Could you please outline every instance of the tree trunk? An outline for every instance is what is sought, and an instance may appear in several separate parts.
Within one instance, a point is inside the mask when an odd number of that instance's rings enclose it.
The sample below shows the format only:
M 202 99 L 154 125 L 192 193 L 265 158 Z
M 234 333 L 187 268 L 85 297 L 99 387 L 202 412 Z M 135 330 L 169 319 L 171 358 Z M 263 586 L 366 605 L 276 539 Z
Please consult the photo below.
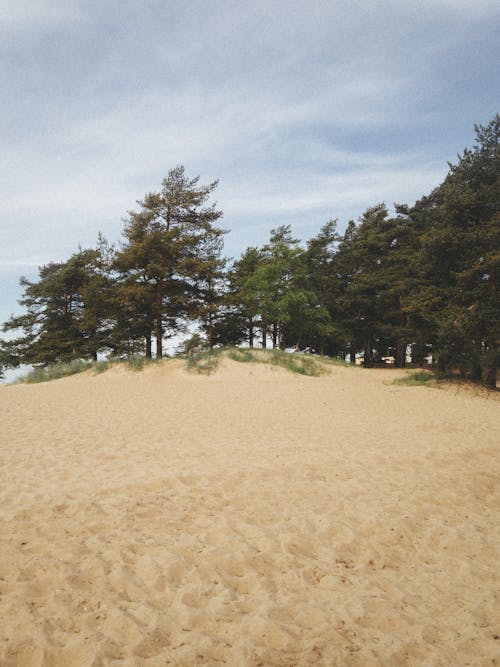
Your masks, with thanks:
M 373 358 L 372 339 L 371 335 L 365 337 L 364 346 L 364 359 L 363 366 L 366 368 L 372 368 L 373 364 Z
M 265 349 L 267 348 L 267 337 L 268 327 L 266 323 L 263 323 L 261 328 L 262 332 L 262 348 Z
M 471 379 L 476 382 L 481 380 L 482 376 L 482 366 L 479 358 L 474 355 L 472 359 L 471 370 Z
M 483 371 L 482 378 L 484 383 L 490 388 L 495 389 L 496 387 L 496 383 L 498 363 L 498 358 L 499 354 L 495 348 L 493 348 L 486 353 L 483 365 Z
M 437 358 L 437 368 L 439 372 L 444 373 L 447 371 L 447 365 L 445 357 L 441 354 L 439 354 Z
M 162 315 L 162 280 L 158 280 L 156 287 L 155 311 L 156 321 L 156 328 L 155 332 L 156 338 L 156 358 L 161 360 L 163 356 L 162 349 L 163 336 Z
M 405 368 L 406 364 L 406 343 L 401 339 L 396 340 L 396 345 L 395 366 L 398 368 Z
M 248 324 L 248 333 L 249 347 L 252 348 L 254 347 L 254 325 L 253 320 L 254 319 L 250 318 Z
M 209 312 L 208 319 L 208 340 L 209 350 L 211 351 L 213 348 L 213 316 L 211 312 Z
M 485 375 L 485 382 L 488 387 L 492 389 L 496 389 L 497 366 L 494 362 L 488 366 Z
M 471 369 L 471 379 L 476 382 L 482 380 L 482 359 L 483 353 L 481 341 L 477 339 L 472 341 Z
M 158 316 L 156 324 L 156 359 L 163 359 L 162 345 L 163 329 L 161 316 Z
M 278 334 L 278 345 L 279 349 L 284 350 L 285 348 L 285 344 L 282 327 L 280 326 L 279 325 Z
M 278 335 L 278 330 L 277 323 L 273 323 L 272 328 L 272 341 L 273 349 L 276 349 L 277 345 Z
M 413 365 L 418 365 L 422 367 L 425 367 L 426 348 L 424 344 L 418 341 L 412 345 L 411 352 L 411 360 Z
M 152 356 L 152 338 L 151 333 L 148 333 L 145 337 L 146 358 L 151 360 Z

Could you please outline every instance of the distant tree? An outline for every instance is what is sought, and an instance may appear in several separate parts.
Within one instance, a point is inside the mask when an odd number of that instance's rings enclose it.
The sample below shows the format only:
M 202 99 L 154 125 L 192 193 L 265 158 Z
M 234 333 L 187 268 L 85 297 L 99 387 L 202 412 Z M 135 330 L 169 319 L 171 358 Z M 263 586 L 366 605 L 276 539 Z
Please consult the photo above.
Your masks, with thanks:
M 99 352 L 112 350 L 111 337 L 115 324 L 115 314 L 112 307 L 114 281 L 112 275 L 112 269 L 114 258 L 114 249 L 100 233 L 96 248 L 90 251 L 88 256 L 90 261 L 86 266 L 86 275 L 81 288 L 82 308 L 78 322 L 79 329 L 84 341 L 85 355 L 97 360 Z
M 302 251 L 298 246 L 299 240 L 292 238 L 290 225 L 285 225 L 271 230 L 270 240 L 262 249 L 260 253 L 260 259 L 253 273 L 249 275 L 245 282 L 245 291 L 254 295 L 257 299 L 260 319 L 262 347 L 266 348 L 269 331 L 271 331 L 273 347 L 281 346 L 283 338 L 283 327 L 289 319 L 288 307 L 290 302 L 291 292 L 295 288 L 294 274 Z
M 408 276 L 403 258 L 407 250 L 405 238 L 405 220 L 401 218 L 389 218 L 386 205 L 380 204 L 366 210 L 357 227 L 353 224 L 349 226 L 339 246 L 339 251 L 333 262 L 338 284 L 338 294 L 334 308 L 335 315 L 353 356 L 353 348 L 363 348 L 364 366 L 369 367 L 384 354 L 393 353 L 398 366 L 404 366 L 408 339 L 408 317 L 404 310 L 404 300 Z
M 228 273 L 228 291 L 226 302 L 232 322 L 231 328 L 233 333 L 229 336 L 235 343 L 239 342 L 239 332 L 246 329 L 246 338 L 250 347 L 254 348 L 255 332 L 259 323 L 259 296 L 250 280 L 263 261 L 262 253 L 257 247 L 248 247 L 239 259 L 234 262 Z
M 247 323 L 235 307 L 231 306 L 223 305 L 218 317 L 214 323 L 213 332 L 213 344 L 219 346 L 236 346 L 248 340 L 248 332 Z
M 499 364 L 500 322 L 498 279 L 500 262 L 499 153 L 500 115 L 496 115 L 487 126 L 476 126 L 476 144 L 462 153 L 441 184 L 411 207 L 396 204 L 396 214 L 391 217 L 384 203 L 366 209 L 357 225 L 350 220 L 342 237 L 336 232 L 336 220 L 328 221 L 303 249 L 287 224 L 272 230 L 269 241 L 261 247 L 249 247 L 227 272 L 222 252 L 224 231 L 215 225 L 223 214 L 208 202 L 218 181 L 202 186 L 198 178 L 188 179 L 182 166 L 170 170 L 159 191 L 146 194 L 137 211 L 127 213 L 121 246 L 117 251 L 100 238 L 96 249 L 80 250 L 64 262 L 52 262 L 40 268 L 38 281 L 21 278 L 23 314 L 9 318 L 3 329 L 12 337 L 0 343 L 0 370 L 22 364 L 45 364 L 77 358 L 96 358 L 101 351 L 123 356 L 140 351 L 151 357 L 154 338 L 157 358 L 163 357 L 163 339 L 186 328 L 186 321 L 197 322 L 205 336 L 194 339 L 193 345 L 206 341 L 207 346 L 237 344 L 246 340 L 252 348 L 260 328 L 263 348 L 271 336 L 274 346 L 305 345 L 330 353 L 354 354 L 363 350 L 365 366 L 371 367 L 383 355 L 394 355 L 396 365 L 405 366 L 407 349 L 411 349 L 413 363 L 422 363 L 430 351 L 441 369 L 456 369 L 494 388 Z
M 144 354 L 149 360 L 152 356 L 152 334 L 154 327 L 154 286 L 143 276 L 121 273 L 123 255 L 117 255 L 114 267 L 118 274 L 112 290 L 112 311 L 114 318 L 114 326 L 110 336 L 110 345 L 115 356 L 127 356 L 135 354 Z
M 176 350 L 176 354 L 181 355 L 190 355 L 208 349 L 208 341 L 204 338 L 198 333 L 193 333 L 189 338 L 185 340 L 177 346 Z
M 357 320 L 355 308 L 347 289 L 356 271 L 357 260 L 353 251 L 354 239 L 356 232 L 356 223 L 350 219 L 337 247 L 337 251 L 332 259 L 332 281 L 335 297 L 330 306 L 330 316 L 335 325 L 337 335 L 341 342 L 344 356 L 349 355 L 351 362 L 354 363 L 356 353 L 362 346 L 363 342 L 357 327 Z
M 191 273 L 194 277 L 196 288 L 196 298 L 194 304 L 193 316 L 200 319 L 202 330 L 206 333 L 208 347 L 211 351 L 216 342 L 215 335 L 216 323 L 224 317 L 223 307 L 225 299 L 225 276 L 226 259 L 222 257 L 223 243 L 222 235 L 211 234 L 206 236 L 201 240 L 199 249 L 193 260 Z
M 105 348 L 111 325 L 107 317 L 107 307 L 104 300 L 107 281 L 104 252 L 105 242 L 101 240 L 98 249 L 80 250 L 65 262 L 50 263 L 39 268 L 39 281 L 30 281 L 22 276 L 20 283 L 25 292 L 19 303 L 26 310 L 24 314 L 11 317 L 3 326 L 4 332 L 22 332 L 19 336 L 3 343 L 3 358 L 7 365 L 34 364 L 44 365 L 59 361 L 66 361 L 77 358 L 97 358 L 98 351 Z
M 197 296 L 196 282 L 204 270 L 206 275 L 212 259 L 202 258 L 203 249 L 220 238 L 224 232 L 213 225 L 223 213 L 215 208 L 215 204 L 207 205 L 207 201 L 217 184 L 217 180 L 205 186 L 198 186 L 199 177 L 191 179 L 186 177 L 184 167 L 178 166 L 170 171 L 159 192 L 147 194 L 140 204 L 139 212 L 130 212 L 126 221 L 124 232 L 125 241 L 116 256 L 116 267 L 121 276 L 120 285 L 122 297 L 130 304 L 132 313 L 130 333 L 133 339 L 137 334 L 145 337 L 147 354 L 151 351 L 151 336 L 156 336 L 156 358 L 163 358 L 163 339 L 166 334 L 172 335 L 179 327 L 183 319 L 193 315 Z
M 350 237 L 346 237 L 340 247 L 340 259 L 345 265 L 338 267 L 344 275 L 344 286 L 341 304 L 344 327 L 349 331 L 350 337 L 363 342 L 365 367 L 371 367 L 373 363 L 373 350 L 376 340 L 380 336 L 381 323 L 384 318 L 384 306 L 382 295 L 386 284 L 382 269 L 388 242 L 383 233 L 388 214 L 386 206 L 381 204 L 366 210 L 360 221 L 360 225 L 352 230 Z
M 325 340 L 336 332 L 332 317 L 335 302 L 338 297 L 338 282 L 335 277 L 334 270 L 334 260 L 340 240 L 340 235 L 336 232 L 337 220 L 329 220 L 320 230 L 318 235 L 308 240 L 305 258 L 307 275 L 306 279 L 308 288 L 313 292 L 316 306 L 322 309 L 322 320 L 318 325 L 318 346 L 321 354 L 325 354 Z
M 463 374 L 470 372 L 473 378 L 495 387 L 499 357 L 500 327 L 500 310 L 498 292 L 498 279 L 500 263 L 500 214 L 498 208 L 500 193 L 500 164 L 499 151 L 500 117 L 498 113 L 487 126 L 475 126 L 477 143 L 472 150 L 466 149 L 455 165 L 451 165 L 447 178 L 428 196 L 420 200 L 410 212 L 411 217 L 420 230 L 418 260 L 421 279 L 420 289 L 415 291 L 412 308 L 429 330 L 433 331 L 433 348 L 441 369 L 459 368 Z

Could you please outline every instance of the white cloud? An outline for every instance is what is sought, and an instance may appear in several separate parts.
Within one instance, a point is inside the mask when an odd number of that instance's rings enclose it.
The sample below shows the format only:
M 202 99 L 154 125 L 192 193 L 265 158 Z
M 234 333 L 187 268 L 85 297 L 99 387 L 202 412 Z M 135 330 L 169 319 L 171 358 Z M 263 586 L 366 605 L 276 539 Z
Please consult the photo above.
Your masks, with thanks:
M 11 260 L 0 259 L 0 266 L 8 268 L 35 268 L 39 266 L 42 262 L 31 261 Z
M 290 221 L 306 229 L 337 215 L 343 223 L 377 201 L 411 201 L 435 187 L 446 171 L 446 161 L 471 142 L 473 122 L 487 122 L 486 111 L 496 103 L 492 27 L 498 5 L 487 0 L 421 0 L 415 4 L 389 0 L 375 2 L 275 1 L 256 0 L 253 4 L 223 0 L 210 7 L 199 0 L 190 3 L 124 2 L 89 3 L 83 0 L 22 0 L 18 3 L 1 1 L 2 105 L 0 112 L 2 195 L 0 215 L 0 267 L 62 259 L 80 244 L 92 243 L 99 228 L 112 240 L 119 239 L 122 217 L 146 191 L 157 189 L 169 169 L 179 162 L 205 182 L 221 177 L 216 197 L 225 213 L 224 224 L 232 230 L 232 253 L 240 241 L 258 244 L 265 240 L 271 223 Z
M 485 15 L 498 14 L 498 3 L 494 0 L 475 0 L 471 2 L 468 0 L 419 0 L 414 5 L 415 9 L 419 11 L 424 10 L 430 12 L 436 12 L 436 10 L 442 10 L 454 14 L 464 14 L 468 16 L 473 16 L 484 17 Z
M 68 0 L 61 2 L 56 0 L 3 0 L 0 4 L 0 33 L 24 32 L 35 30 L 43 30 L 67 24 L 76 21 L 81 18 L 79 3 Z

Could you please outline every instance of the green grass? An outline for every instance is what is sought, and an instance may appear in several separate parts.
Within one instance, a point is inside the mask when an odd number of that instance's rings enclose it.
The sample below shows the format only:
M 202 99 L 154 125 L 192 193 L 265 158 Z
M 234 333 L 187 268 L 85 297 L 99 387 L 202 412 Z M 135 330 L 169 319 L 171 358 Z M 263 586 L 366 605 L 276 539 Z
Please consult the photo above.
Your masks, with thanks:
M 424 386 L 443 389 L 447 387 L 456 389 L 465 388 L 477 395 L 488 395 L 492 392 L 498 392 L 498 389 L 492 389 L 469 379 L 465 379 L 457 374 L 429 371 L 415 371 L 417 372 L 407 373 L 404 377 L 394 380 L 391 384 L 409 386 Z
M 36 367 L 25 376 L 24 376 L 17 381 L 23 383 L 37 383 L 49 381 L 76 374 L 89 370 L 93 366 L 92 362 L 81 360 L 73 360 L 68 362 L 61 362 L 45 367 Z
M 256 361 L 256 350 L 252 349 L 229 348 L 226 353 L 228 358 L 241 363 L 254 362 Z
M 218 368 L 220 361 L 222 350 L 213 350 L 211 351 L 206 351 L 187 355 L 186 362 L 188 371 L 204 375 L 212 375 Z
M 107 371 L 113 366 L 115 362 L 108 360 L 102 360 L 100 361 L 94 362 L 89 366 L 95 374 L 99 374 Z
M 185 357 L 188 371 L 204 375 L 210 375 L 216 372 L 223 357 L 242 363 L 259 363 L 282 368 L 290 372 L 313 377 L 323 375 L 329 371 L 328 366 L 335 364 L 346 365 L 342 362 L 325 357 L 288 353 L 275 349 L 270 350 L 230 348 L 222 348 L 214 350 L 190 354 Z M 50 381 L 90 370 L 97 374 L 102 373 L 119 364 L 123 364 L 131 370 L 140 371 L 155 361 L 141 356 L 135 355 L 125 359 L 116 359 L 97 361 L 74 360 L 69 362 L 62 362 L 43 367 L 37 367 L 18 380 L 17 383 L 37 383 Z
M 156 360 L 147 358 L 143 356 L 137 355 L 133 355 L 124 360 L 124 361 L 129 369 L 135 371 L 142 371 L 145 367 L 157 362 Z
M 26 383 L 30 384 L 44 382 L 62 378 L 90 370 L 96 374 L 100 374 L 119 364 L 124 364 L 131 370 L 136 371 L 140 371 L 155 361 L 147 358 L 135 355 L 125 359 L 120 359 L 102 360 L 97 362 L 79 359 L 66 362 L 61 362 L 42 367 L 35 367 L 24 376 L 18 379 L 15 383 Z
M 399 385 L 414 386 L 424 386 L 430 383 L 436 384 L 440 380 L 445 379 L 441 375 L 428 371 L 415 371 L 417 372 L 407 373 L 404 377 L 393 380 L 393 384 Z
M 226 349 L 222 348 L 208 352 L 203 352 L 187 356 L 187 367 L 189 371 L 207 375 L 215 373 L 223 356 L 240 363 L 260 363 L 283 368 L 290 372 L 310 376 L 319 376 L 328 372 L 327 364 L 331 362 L 325 358 L 308 355 L 292 354 L 275 349 L 271 350 L 231 348 Z

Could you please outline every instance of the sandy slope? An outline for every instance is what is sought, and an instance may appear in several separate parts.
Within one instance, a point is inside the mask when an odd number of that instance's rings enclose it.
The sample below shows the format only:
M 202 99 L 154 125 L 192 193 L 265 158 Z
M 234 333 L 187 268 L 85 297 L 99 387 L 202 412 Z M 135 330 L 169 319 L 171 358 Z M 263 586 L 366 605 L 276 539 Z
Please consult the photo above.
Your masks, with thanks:
M 327 377 L 306 378 L 267 367 L 226 361 L 223 368 L 210 377 L 188 375 L 176 361 L 135 373 L 117 369 L 100 376 L 77 376 L 41 385 L 0 387 L 1 434 L 0 541 L 0 663 L 1 667 L 135 665 L 331 666 L 500 665 L 499 563 L 500 559 L 500 404 L 497 399 L 464 391 L 393 386 L 391 371 L 336 368 Z

